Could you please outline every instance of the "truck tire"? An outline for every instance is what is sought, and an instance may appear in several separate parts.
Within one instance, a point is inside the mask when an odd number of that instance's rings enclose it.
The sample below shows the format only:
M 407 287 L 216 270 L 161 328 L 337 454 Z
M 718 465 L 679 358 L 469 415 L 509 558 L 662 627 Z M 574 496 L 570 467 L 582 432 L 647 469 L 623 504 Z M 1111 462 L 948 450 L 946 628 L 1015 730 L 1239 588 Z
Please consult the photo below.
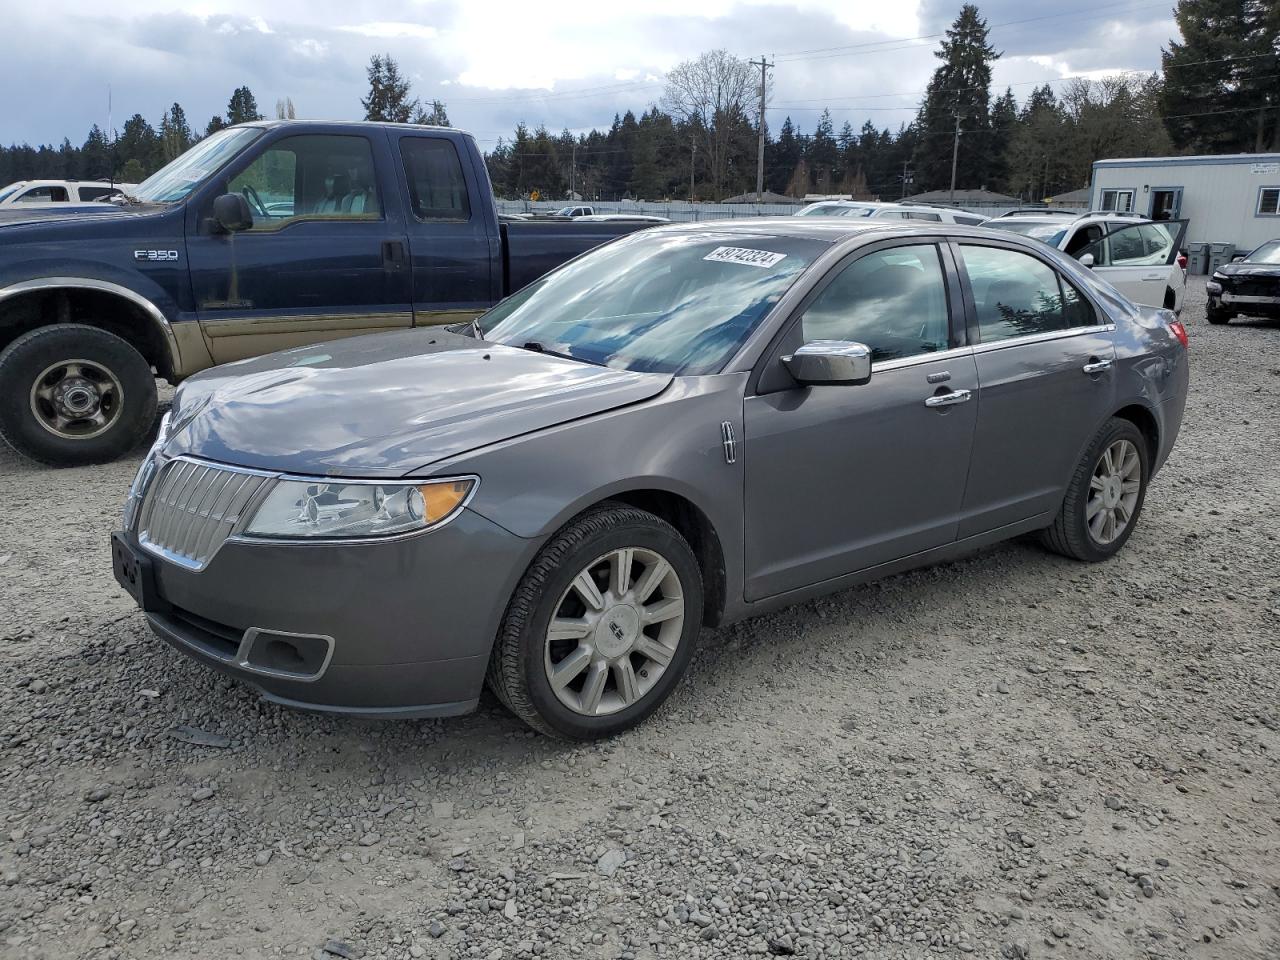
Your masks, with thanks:
M 154 422 L 157 403 L 156 386 L 151 367 L 139 351 L 118 336 L 98 328 L 79 324 L 56 324 L 25 332 L 0 353 L 0 438 L 28 458 L 54 466 L 70 466 L 105 462 L 118 458 L 140 442 Z

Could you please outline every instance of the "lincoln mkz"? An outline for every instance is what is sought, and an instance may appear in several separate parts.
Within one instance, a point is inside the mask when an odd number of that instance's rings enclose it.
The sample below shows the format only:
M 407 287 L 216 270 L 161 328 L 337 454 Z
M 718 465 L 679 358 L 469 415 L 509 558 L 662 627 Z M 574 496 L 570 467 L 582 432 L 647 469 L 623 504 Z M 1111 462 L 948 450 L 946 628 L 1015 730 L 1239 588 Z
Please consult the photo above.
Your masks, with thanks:
M 375 717 L 449 716 L 473 710 L 485 683 L 519 717 L 545 733 L 580 739 L 610 735 L 641 722 L 669 696 L 689 664 L 700 630 L 1035 531 L 1050 550 L 1083 561 L 1104 561 L 1122 548 L 1139 521 L 1149 481 L 1169 455 L 1181 423 L 1188 382 L 1187 334 L 1170 311 L 1135 305 L 1068 256 L 1019 236 L 953 225 L 777 218 L 655 227 L 582 255 L 461 327 L 371 335 L 223 365 L 187 380 L 128 494 L 122 531 L 113 536 L 113 567 L 159 636 L 195 659 L 254 684 L 269 700 L 301 708 Z

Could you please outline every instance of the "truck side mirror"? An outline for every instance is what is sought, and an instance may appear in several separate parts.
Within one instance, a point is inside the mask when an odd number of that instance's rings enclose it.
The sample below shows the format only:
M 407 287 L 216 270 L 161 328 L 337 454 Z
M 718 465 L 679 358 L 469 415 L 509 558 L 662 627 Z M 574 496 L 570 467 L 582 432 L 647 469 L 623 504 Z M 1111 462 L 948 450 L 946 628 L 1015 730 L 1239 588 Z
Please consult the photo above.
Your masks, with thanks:
M 217 197 L 213 203 L 212 220 L 221 232 L 232 233 L 250 229 L 254 224 L 252 212 L 245 197 L 238 193 L 229 193 Z
M 1094 257 L 1092 253 L 1084 253 L 1078 258 L 1081 265 L 1087 268 L 1093 268 L 1095 261 Z

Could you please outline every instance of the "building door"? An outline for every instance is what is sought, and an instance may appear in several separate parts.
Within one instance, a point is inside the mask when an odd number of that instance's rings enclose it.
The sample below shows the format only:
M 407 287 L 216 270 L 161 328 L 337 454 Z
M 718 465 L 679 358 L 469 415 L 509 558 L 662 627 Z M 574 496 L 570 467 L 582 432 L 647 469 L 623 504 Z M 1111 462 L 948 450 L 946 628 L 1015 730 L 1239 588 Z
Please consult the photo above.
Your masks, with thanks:
M 1153 220 L 1162 221 L 1177 219 L 1179 215 L 1182 195 L 1182 187 L 1169 187 L 1167 188 L 1156 188 L 1151 191 L 1151 197 L 1149 217 Z

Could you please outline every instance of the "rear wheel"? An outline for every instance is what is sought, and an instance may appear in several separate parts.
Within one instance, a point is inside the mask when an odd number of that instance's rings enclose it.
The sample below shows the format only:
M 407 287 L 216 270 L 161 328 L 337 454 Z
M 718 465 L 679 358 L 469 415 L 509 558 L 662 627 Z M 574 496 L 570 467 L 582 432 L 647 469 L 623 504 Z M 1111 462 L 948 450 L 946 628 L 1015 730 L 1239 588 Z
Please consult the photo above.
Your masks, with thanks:
M 1049 549 L 1072 558 L 1094 562 L 1110 558 L 1119 551 L 1132 533 L 1142 510 L 1149 474 L 1146 439 L 1132 422 L 1113 417 L 1097 434 L 1077 466 L 1055 523 L 1043 532 L 1042 540 Z
M 667 698 L 686 669 L 701 625 L 702 589 L 700 570 L 688 544 L 672 526 L 653 515 L 625 505 L 607 503 L 572 520 L 541 551 L 512 596 L 490 663 L 487 682 L 501 701 L 519 717 L 539 731 L 566 739 L 586 740 L 613 735 L 641 723 Z
M 57 467 L 112 461 L 138 444 L 153 422 L 157 403 L 155 380 L 149 364 L 136 349 L 116 335 L 94 327 L 77 324 L 60 324 L 32 330 L 13 341 L 0 355 L 0 436 L 22 455 Z

